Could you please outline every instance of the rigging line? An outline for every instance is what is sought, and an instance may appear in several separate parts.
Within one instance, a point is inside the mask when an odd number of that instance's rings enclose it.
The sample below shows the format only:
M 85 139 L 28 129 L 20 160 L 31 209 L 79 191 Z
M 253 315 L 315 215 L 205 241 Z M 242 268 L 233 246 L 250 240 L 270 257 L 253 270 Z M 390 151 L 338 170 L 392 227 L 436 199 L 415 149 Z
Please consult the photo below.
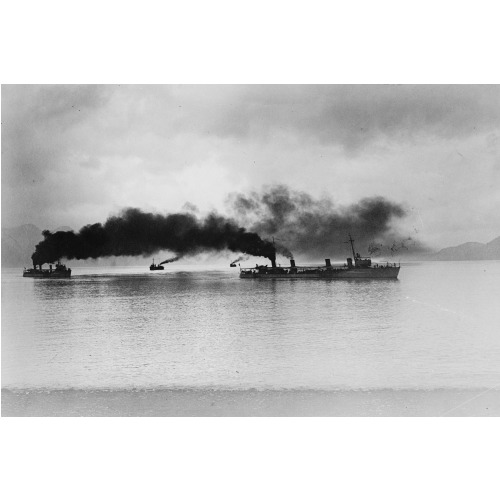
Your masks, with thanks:
M 489 392 L 489 391 L 497 389 L 500 385 L 500 384 L 496 386 L 495 386 L 483 391 L 475 396 L 469 399 L 450 409 L 446 411 L 440 415 L 438 416 L 442 417 L 455 410 L 472 401 Z

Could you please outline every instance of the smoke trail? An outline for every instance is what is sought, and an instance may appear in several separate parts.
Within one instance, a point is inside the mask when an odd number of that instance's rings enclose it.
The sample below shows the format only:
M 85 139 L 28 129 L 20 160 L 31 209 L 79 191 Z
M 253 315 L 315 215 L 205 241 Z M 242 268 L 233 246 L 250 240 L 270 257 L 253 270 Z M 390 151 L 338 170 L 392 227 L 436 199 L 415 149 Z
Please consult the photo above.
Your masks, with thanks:
M 373 241 L 379 249 L 389 253 L 394 241 L 403 241 L 408 240 L 393 228 L 393 222 L 406 216 L 404 206 L 381 197 L 366 198 L 349 206 L 338 206 L 329 198 L 315 199 L 306 193 L 292 190 L 282 184 L 266 188 L 260 193 L 254 192 L 249 195 L 234 194 L 229 197 L 228 202 L 236 217 L 252 230 L 257 232 L 264 237 L 276 237 L 277 245 L 281 241 L 296 252 L 313 257 L 324 257 L 330 255 L 334 257 L 344 257 L 349 248 L 345 243 L 349 232 L 354 237 L 357 250 L 362 253 L 367 252 L 371 243 L 370 252 L 377 253 Z M 411 248 L 412 252 L 422 251 L 424 247 L 414 239 Z
M 159 266 L 160 265 L 168 263 L 171 263 L 176 261 L 182 258 L 184 256 L 182 255 L 178 255 L 171 258 L 165 260 L 161 262 L 160 262 Z
M 300 253 L 313 257 L 345 257 L 348 248 L 345 243 L 349 232 L 355 238 L 357 250 L 362 253 L 379 254 L 381 250 L 393 253 L 403 250 L 414 253 L 425 249 L 418 241 L 403 237 L 392 227 L 392 223 L 406 215 L 403 206 L 380 197 L 366 198 L 348 207 L 336 206 L 329 198 L 315 199 L 306 193 L 291 190 L 285 186 L 280 185 L 265 189 L 261 194 L 254 192 L 249 195 L 232 195 L 231 205 L 237 217 L 249 230 L 236 223 L 234 219 L 212 213 L 202 219 L 194 213 L 178 213 L 165 215 L 146 213 L 134 208 L 125 209 L 120 215 L 111 217 L 103 224 L 99 223 L 85 226 L 77 233 L 71 231 L 43 232 L 44 240 L 37 244 L 32 258 L 34 265 L 58 261 L 60 258 L 81 259 L 115 256 L 149 255 L 164 250 L 173 251 L 176 256 L 161 263 L 173 262 L 185 256 L 207 251 L 221 251 L 225 250 L 269 258 L 274 264 L 277 253 L 294 259 L 289 247 Z
M 293 254 L 289 249 L 279 242 L 273 241 L 277 252 L 278 253 L 290 259 L 294 259 L 294 255 Z
M 242 255 L 240 256 L 232 262 L 231 261 L 230 265 L 233 265 L 239 262 L 245 261 L 249 259 L 251 257 L 248 255 Z
M 227 250 L 265 257 L 275 262 L 276 252 L 272 242 L 261 239 L 259 235 L 239 226 L 234 220 L 215 214 L 211 214 L 201 219 L 190 213 L 178 213 L 165 215 L 146 213 L 134 208 L 125 209 L 119 216 L 110 217 L 104 224 L 98 223 L 85 226 L 77 233 L 71 231 L 43 232 L 44 240 L 37 244 L 32 259 L 35 266 L 56 261 L 63 257 L 70 259 L 81 259 L 116 256 L 150 255 L 161 250 L 170 250 L 181 256 L 207 251 L 218 251 Z
M 370 256 L 379 256 L 381 253 L 383 246 L 383 245 L 373 242 L 368 245 L 368 252 Z
M 379 242 L 371 242 L 368 247 L 368 253 L 372 256 L 376 257 L 381 255 L 381 254 L 394 256 L 400 253 L 415 253 L 423 249 L 419 242 L 415 241 L 412 237 L 408 237 L 402 240 L 393 241 L 391 245 L 385 245 Z

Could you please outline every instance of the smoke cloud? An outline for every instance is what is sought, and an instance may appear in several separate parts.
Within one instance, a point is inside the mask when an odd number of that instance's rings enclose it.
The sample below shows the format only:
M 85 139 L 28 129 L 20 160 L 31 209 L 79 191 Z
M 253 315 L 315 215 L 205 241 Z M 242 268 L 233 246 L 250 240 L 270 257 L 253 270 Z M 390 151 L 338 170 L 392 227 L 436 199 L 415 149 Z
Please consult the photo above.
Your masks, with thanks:
M 202 219 L 188 213 L 178 213 L 166 215 L 147 213 L 135 208 L 130 208 L 123 211 L 120 215 L 111 217 L 103 224 L 99 223 L 84 226 L 77 234 L 72 231 L 43 232 L 44 240 L 37 244 L 32 259 L 35 266 L 56 261 L 63 257 L 70 259 L 82 259 L 112 256 L 121 256 L 150 255 L 162 250 L 170 250 L 177 254 L 176 258 L 205 251 L 221 251 L 226 250 L 265 257 L 275 261 L 276 251 L 272 242 L 261 239 L 259 235 L 240 227 L 234 220 L 215 214 L 211 214 Z
M 338 206 L 329 198 L 316 199 L 304 192 L 291 190 L 283 185 L 276 185 L 248 195 L 234 194 L 230 196 L 228 202 L 234 214 L 234 219 L 213 213 L 205 217 L 186 212 L 163 215 L 144 212 L 136 208 L 125 209 L 121 214 L 109 218 L 104 224 L 98 223 L 84 226 L 78 233 L 71 231 L 43 232 L 44 240 L 38 244 L 32 257 L 34 265 L 54 262 L 64 257 L 70 259 L 83 259 L 113 256 L 146 256 L 165 250 L 175 252 L 175 256 L 160 263 L 164 264 L 205 251 L 231 251 L 243 254 L 232 263 L 246 260 L 250 255 L 268 258 L 275 264 L 276 252 L 290 259 L 295 258 L 289 248 L 307 257 L 345 257 L 350 248 L 346 243 L 349 233 L 355 239 L 357 251 L 375 256 L 419 251 L 424 248 L 417 240 L 397 232 L 392 223 L 405 217 L 406 212 L 403 206 L 381 197 L 366 198 L 349 206 Z
M 233 265 L 239 262 L 245 261 L 249 259 L 249 256 L 247 255 L 240 255 L 239 257 L 230 263 L 230 265 Z
M 183 257 L 182 255 L 178 255 L 171 258 L 165 260 L 161 262 L 160 262 L 159 266 L 160 265 L 168 263 L 176 262 L 177 261 Z
M 350 233 L 356 242 L 357 251 L 364 253 L 390 255 L 403 251 L 414 252 L 424 249 L 422 245 L 416 240 L 398 233 L 393 224 L 396 220 L 404 218 L 406 214 L 404 206 L 381 197 L 366 198 L 349 206 L 338 206 L 329 198 L 316 199 L 304 192 L 292 190 L 282 184 L 266 188 L 261 192 L 253 192 L 249 195 L 234 194 L 229 197 L 228 203 L 236 215 L 249 229 L 269 238 L 273 237 L 277 247 L 292 248 L 294 252 L 313 257 L 345 257 L 350 247 L 345 243 Z

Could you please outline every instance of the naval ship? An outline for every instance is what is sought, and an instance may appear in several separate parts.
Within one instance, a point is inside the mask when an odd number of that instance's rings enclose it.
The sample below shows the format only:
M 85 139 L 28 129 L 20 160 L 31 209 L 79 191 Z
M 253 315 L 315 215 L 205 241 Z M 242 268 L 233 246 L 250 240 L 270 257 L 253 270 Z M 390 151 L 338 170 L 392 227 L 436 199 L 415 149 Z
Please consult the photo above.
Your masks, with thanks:
M 160 264 L 155 265 L 154 260 L 153 258 L 153 261 L 152 266 L 151 264 L 149 268 L 151 271 L 164 270 L 164 267 Z
M 49 264 L 49 269 L 42 269 L 42 265 L 38 265 L 38 267 L 35 263 L 33 269 L 28 269 L 24 268 L 23 277 L 40 278 L 71 278 L 71 269 L 62 264 L 58 261 L 53 269 L 53 264 Z
M 371 258 L 363 257 L 354 250 L 354 241 L 349 233 L 349 240 L 352 251 L 352 257 L 347 258 L 347 262 L 342 266 L 332 266 L 330 259 L 325 259 L 325 266 L 297 266 L 294 259 L 290 259 L 290 267 L 276 267 L 276 258 L 271 258 L 271 267 L 261 265 L 254 268 L 241 268 L 240 273 L 240 278 L 253 279 L 268 279 L 272 278 L 285 279 L 348 279 L 353 278 L 376 279 L 397 279 L 400 269 L 400 265 L 395 263 L 372 264 Z

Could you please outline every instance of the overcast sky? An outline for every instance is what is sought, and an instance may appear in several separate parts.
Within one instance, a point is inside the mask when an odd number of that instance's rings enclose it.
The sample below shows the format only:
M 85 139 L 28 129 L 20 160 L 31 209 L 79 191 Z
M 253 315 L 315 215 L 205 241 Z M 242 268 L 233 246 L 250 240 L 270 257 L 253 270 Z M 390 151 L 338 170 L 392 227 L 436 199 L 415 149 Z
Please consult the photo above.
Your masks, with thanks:
M 33 223 L 42 229 L 69 226 L 76 230 L 88 223 L 101 222 L 124 207 L 137 207 L 147 211 L 164 213 L 182 210 L 186 203 L 195 205 L 201 213 L 214 209 L 225 214 L 230 193 L 248 193 L 278 183 L 317 197 L 328 196 L 338 205 L 348 205 L 366 197 L 381 196 L 407 207 L 408 217 L 397 223 L 410 233 L 415 230 L 423 242 L 439 248 L 469 241 L 486 242 L 500 235 L 500 86 L 308 86 L 304 85 L 284 86 L 151 86 L 32 86 L 4 85 L 2 89 L 2 227 Z

